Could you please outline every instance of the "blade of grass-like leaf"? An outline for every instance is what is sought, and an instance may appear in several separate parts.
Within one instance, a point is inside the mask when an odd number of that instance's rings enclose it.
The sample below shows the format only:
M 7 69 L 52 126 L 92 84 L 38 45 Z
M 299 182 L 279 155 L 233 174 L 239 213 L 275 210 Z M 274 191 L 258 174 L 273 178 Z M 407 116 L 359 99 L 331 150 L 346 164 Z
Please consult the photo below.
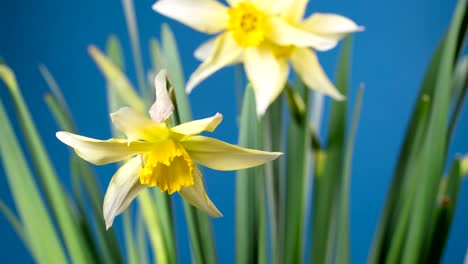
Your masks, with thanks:
M 161 49 L 157 39 L 153 38 L 151 38 L 149 46 L 150 46 L 150 50 L 152 66 L 152 70 L 154 75 L 155 75 L 163 68 L 162 64 L 163 57 L 161 53 Z
M 353 117 L 349 134 L 346 144 L 343 171 L 343 177 L 339 194 L 340 198 L 337 225 L 336 258 L 336 263 L 350 263 L 350 235 L 349 224 L 350 218 L 349 209 L 350 187 L 351 167 L 352 159 L 355 137 L 361 109 L 364 86 L 361 84 L 355 103 Z
M 94 46 L 89 46 L 89 52 L 92 57 L 104 75 L 108 83 L 110 83 L 114 88 L 119 97 L 125 100 L 125 103 L 138 111 L 145 112 L 145 107 L 143 102 L 138 96 L 135 90 L 123 72 L 112 62 Z
M 124 236 L 125 240 L 125 246 L 127 253 L 127 260 L 126 262 L 130 264 L 136 264 L 140 263 L 139 256 L 137 250 L 136 240 L 134 238 L 134 233 L 132 230 L 132 226 L 131 217 L 132 211 L 130 207 L 123 215 Z
M 436 199 L 438 183 L 441 176 L 445 159 L 445 155 L 448 129 L 447 124 L 452 91 L 446 87 L 452 87 L 451 83 L 451 79 L 456 52 L 458 32 L 462 21 L 465 16 L 466 4 L 465 0 L 459 0 L 447 37 L 442 53 L 439 70 L 438 70 L 432 110 L 430 115 L 428 131 L 422 153 L 422 162 L 429 166 L 422 166 L 421 175 L 425 175 L 425 184 L 421 186 L 416 195 L 415 206 L 411 219 L 409 229 L 408 240 L 403 253 L 403 261 L 406 263 L 412 263 L 419 262 L 424 241 L 427 234 L 428 227 L 427 219 L 431 219 L 432 212 L 432 207 Z
M 91 216 L 91 220 L 96 226 L 97 232 L 97 241 L 100 246 L 102 256 L 105 262 L 119 263 L 122 261 L 116 239 L 115 233 L 112 231 L 106 231 L 102 214 L 102 201 L 103 197 L 95 176 L 88 164 L 78 158 L 75 153 L 72 153 L 71 164 L 74 183 L 75 188 L 79 188 L 82 181 L 87 195 L 90 200 L 92 211 Z M 64 109 L 63 104 L 59 104 L 57 99 L 52 95 L 48 94 L 45 98 L 49 109 L 61 130 L 77 133 L 75 126 L 69 112 Z M 80 225 L 82 230 L 85 228 L 91 228 L 91 224 L 83 219 Z M 80 197 L 76 197 L 81 211 L 85 212 L 84 200 L 80 206 Z M 83 234 L 90 236 L 93 232 L 93 230 L 85 230 Z M 92 252 L 96 250 L 94 247 L 89 250 Z M 91 238 L 84 238 L 89 242 Z M 78 189 L 75 193 L 76 194 L 80 193 Z M 88 212 L 82 215 L 90 215 Z M 58 91 L 60 90 L 57 85 Z
M 256 200 L 254 186 L 255 188 L 255 177 L 261 175 L 255 175 L 257 171 L 256 168 L 238 170 L 236 177 L 236 259 L 236 263 L 256 263 L 258 259 L 256 249 L 258 230 L 256 224 L 257 213 L 255 203 Z M 250 85 L 246 88 L 243 100 L 242 109 L 240 115 L 239 138 L 239 145 L 243 147 L 251 147 L 255 148 L 256 144 L 255 138 L 258 133 L 258 122 L 256 117 L 255 96 L 252 88 Z
M 65 99 L 59 87 L 54 78 L 48 69 L 45 65 L 41 64 L 40 66 L 39 64 L 39 70 L 42 76 L 47 83 L 57 101 L 64 110 L 68 113 L 70 113 L 70 111 Z
M 43 189 L 46 190 L 46 196 L 57 222 L 65 243 L 67 249 L 73 262 L 78 263 L 88 263 L 90 258 L 84 239 L 73 216 L 72 208 L 69 203 L 69 200 L 59 182 L 57 176 L 36 128 L 30 113 L 25 103 L 17 83 L 13 72 L 6 66 L 0 64 L 0 77 L 6 84 L 11 97 L 14 103 L 17 116 L 23 133 L 26 140 L 26 144 L 33 161 L 34 166 L 40 177 Z
M 451 225 L 457 202 L 463 179 L 462 162 L 462 157 L 456 157 L 452 165 L 449 176 L 442 179 L 440 186 L 441 194 L 437 202 L 438 204 L 435 215 L 431 235 L 427 238 L 428 248 L 425 260 L 429 260 L 435 262 L 440 261 L 443 254 L 443 251 L 447 241 Z
M 6 205 L 1 199 L 0 202 L 0 211 L 5 217 L 16 233 L 29 251 L 31 255 L 36 258 L 34 255 L 34 252 L 27 235 L 25 229 L 23 225 L 17 217 Z
M 282 186 L 284 176 L 281 169 L 283 160 L 280 158 L 265 165 L 266 175 L 265 179 L 267 188 L 266 194 L 267 198 L 269 226 L 271 259 L 270 263 L 278 263 L 282 258 L 281 254 L 283 246 L 282 243 L 283 239 L 282 230 L 282 217 L 280 208 L 282 205 L 281 197 L 284 193 Z M 276 100 L 275 100 L 267 111 L 265 119 L 267 124 L 265 126 L 265 145 L 263 149 L 270 151 L 281 151 L 283 143 L 282 133 L 283 125 L 282 115 L 283 113 L 283 97 L 281 96 Z
M 299 263 L 303 261 L 303 257 L 305 232 L 305 214 L 304 210 L 307 185 L 309 171 L 308 162 L 311 158 L 311 154 L 309 150 L 310 143 L 308 117 L 308 111 L 306 111 L 302 120 L 298 120 L 290 119 L 289 124 L 287 144 L 286 169 L 286 210 L 285 214 L 286 216 L 284 232 L 285 236 L 285 249 L 284 258 L 281 262 L 288 263 Z M 302 99 L 304 103 L 304 109 L 308 109 L 309 103 L 309 90 L 299 79 L 295 87 L 297 93 Z
M 25 234 L 28 239 L 33 256 L 38 263 L 53 263 L 55 260 L 62 264 L 67 262 L 66 254 L 60 243 L 58 235 L 53 227 L 52 220 L 48 213 L 45 205 L 33 178 L 31 172 L 23 154 L 5 111 L 3 104 L 0 99 L 0 122 L 3 126 L 0 130 L 0 136 L 2 139 L 0 142 L 0 157 L 7 177 L 7 181 L 17 208 L 20 218 L 24 225 Z
M 448 133 L 450 137 L 453 135 L 463 104 L 468 88 L 468 56 L 464 56 L 459 62 L 456 66 L 453 81 L 454 98 L 454 102 L 455 106 L 450 120 Z
M 132 53 L 137 77 L 137 81 L 139 86 L 140 92 L 141 90 L 143 100 L 149 97 L 149 93 L 148 88 L 150 87 L 146 84 L 145 79 L 144 69 L 143 65 L 139 38 L 138 29 L 134 7 L 133 0 L 122 0 L 126 20 L 127 28 L 129 35 L 131 43 Z
M 144 220 L 142 211 L 141 213 L 140 211 L 136 217 L 136 230 L 135 239 L 137 251 L 139 258 L 139 264 L 148 264 L 149 262 L 149 254 L 147 244 L 146 232 Z
M 190 105 L 185 91 L 185 81 L 183 72 L 181 64 L 176 40 L 173 33 L 170 28 L 167 24 L 163 24 L 161 28 L 162 53 L 165 58 L 163 61 L 164 62 L 164 66 L 167 70 L 169 78 L 172 83 L 174 87 L 175 95 L 177 99 L 177 106 L 179 114 L 180 122 L 184 123 L 192 120 L 191 111 Z
M 381 263 L 385 258 L 385 249 L 389 247 L 389 237 L 392 233 L 394 225 L 391 220 L 399 218 L 393 214 L 398 203 L 401 186 L 405 177 L 404 173 L 408 164 L 408 154 L 413 145 L 414 133 L 422 124 L 418 118 L 417 110 L 414 110 L 407 129 L 405 139 L 398 160 L 390 189 L 387 198 L 386 203 L 381 216 L 369 257 L 369 263 Z M 418 97 L 420 99 L 425 96 L 433 97 L 435 86 L 435 81 L 441 58 L 443 49 L 447 36 L 442 40 L 439 44 L 432 58 L 424 78 Z M 458 35 L 458 39 L 456 54 L 460 53 L 464 37 L 468 24 L 468 18 L 465 17 Z M 416 104 L 415 109 L 419 108 Z
M 337 209 L 340 178 L 344 176 L 342 167 L 336 165 L 344 163 L 345 136 L 346 120 L 346 102 L 333 101 L 332 106 L 329 127 L 327 148 L 325 153 L 326 157 L 324 165 L 317 164 L 318 168 L 323 166 L 323 174 L 319 170 L 315 170 L 318 172 L 314 178 L 314 204 L 312 234 L 312 240 L 311 259 L 312 263 L 330 263 L 335 245 L 334 229 L 336 224 L 335 218 L 331 216 L 337 213 Z M 339 59 L 336 84 L 338 90 L 343 94 L 347 94 L 349 80 L 351 48 L 351 39 L 349 36 L 345 42 Z
M 430 100 L 428 96 L 423 96 L 418 105 L 416 111 L 420 124 L 415 132 L 408 154 L 408 165 L 404 169 L 403 175 L 405 175 L 403 182 L 399 191 L 400 195 L 393 217 L 394 219 L 394 227 L 389 238 L 388 247 L 388 252 L 382 253 L 381 260 L 387 263 L 399 263 L 405 240 L 408 230 L 409 220 L 411 216 L 411 212 L 414 204 L 415 196 L 418 186 L 422 179 L 420 174 L 418 173 L 422 166 L 420 153 L 422 144 L 423 144 L 427 129 L 430 109 Z

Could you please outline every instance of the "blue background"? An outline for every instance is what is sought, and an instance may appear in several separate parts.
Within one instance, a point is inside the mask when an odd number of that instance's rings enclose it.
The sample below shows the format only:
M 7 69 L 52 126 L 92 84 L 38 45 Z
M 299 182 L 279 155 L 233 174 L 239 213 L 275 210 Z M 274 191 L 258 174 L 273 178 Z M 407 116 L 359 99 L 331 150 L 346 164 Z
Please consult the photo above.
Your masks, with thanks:
M 364 263 L 384 201 L 405 129 L 423 75 L 431 55 L 449 23 L 456 1 L 399 0 L 389 1 L 359 0 L 352 1 L 322 0 L 310 3 L 307 15 L 313 11 L 338 13 L 346 16 L 365 26 L 366 31 L 355 36 L 353 55 L 352 102 L 359 82 L 364 81 L 367 87 L 357 137 L 351 187 L 351 221 L 352 259 L 354 263 Z M 125 50 L 127 71 L 132 81 L 136 83 L 122 6 L 119 1 L 104 0 L 98 1 L 89 0 L 73 1 L 53 0 L 41 1 L 21 0 L 11 1 L 1 0 L 0 5 L 0 56 L 13 68 L 41 135 L 67 188 L 71 188 L 68 173 L 68 149 L 55 138 L 56 127 L 42 98 L 48 88 L 38 72 L 38 64 L 43 63 L 48 66 L 65 94 L 81 134 L 103 139 L 109 137 L 107 107 L 105 103 L 105 83 L 102 76 L 87 53 L 87 46 L 92 43 L 103 49 L 108 35 L 114 32 L 121 40 Z M 205 117 L 220 111 L 224 116 L 224 121 L 213 136 L 232 143 L 237 141 L 236 115 L 237 111 L 233 86 L 234 72 L 232 67 L 223 70 L 203 82 L 190 96 L 195 118 Z M 218 251 L 223 263 L 231 263 L 234 255 L 234 222 L 235 180 L 234 173 L 220 173 L 205 169 L 205 179 L 210 196 L 224 214 L 224 218 L 213 220 Z M 150 66 L 147 44 L 150 37 L 159 35 L 161 22 L 169 22 L 177 37 L 186 76 L 196 68 L 198 62 L 192 55 L 193 51 L 207 36 L 159 15 L 151 10 L 152 0 L 142 0 L 135 3 L 140 32 L 145 68 Z M 444 260 L 445 263 L 461 263 L 468 244 L 468 185 L 465 180 Z M 0 216 L 0 259 L 5 263 L 33 261 L 3 216 Z M 450 149 L 450 155 L 468 152 L 468 112 L 463 111 L 453 143 Z M 187 233 L 178 206 L 177 234 L 182 263 L 186 263 L 189 256 Z M 321 62 L 329 75 L 333 77 L 338 49 L 320 55 Z M 0 170 L 0 198 L 13 207 L 3 170 Z M 101 188 L 106 186 L 114 170 L 114 166 L 97 167 L 100 178 Z M 4 86 L 0 84 L 0 94 L 12 118 L 13 110 Z M 121 225 L 119 218 L 115 225 Z

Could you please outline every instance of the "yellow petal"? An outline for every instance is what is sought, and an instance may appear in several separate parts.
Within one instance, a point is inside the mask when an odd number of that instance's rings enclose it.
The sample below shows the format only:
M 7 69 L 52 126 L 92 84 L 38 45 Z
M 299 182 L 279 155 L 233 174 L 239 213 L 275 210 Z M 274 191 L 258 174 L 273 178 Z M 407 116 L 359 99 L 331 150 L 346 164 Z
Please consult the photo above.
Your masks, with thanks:
M 217 38 L 215 42 L 214 49 L 212 55 L 203 62 L 192 74 L 189 79 L 187 83 L 186 89 L 189 94 L 193 88 L 210 75 L 222 68 L 238 61 L 240 58 L 242 50 L 235 42 L 233 38 L 227 33 L 225 33 Z
M 244 64 L 248 79 L 252 83 L 255 93 L 257 113 L 260 117 L 263 115 L 270 104 L 278 97 L 287 81 L 289 70 L 288 62 L 284 59 L 277 59 L 271 50 L 262 45 L 257 48 L 250 48 L 246 49 L 244 57 Z
M 220 113 L 216 113 L 213 117 L 197 120 L 185 123 L 182 124 L 175 127 L 171 128 L 171 131 L 174 132 L 185 135 L 196 135 L 201 133 L 205 131 L 212 132 L 216 129 L 216 128 L 221 122 L 223 117 Z
M 74 149 L 78 156 L 89 162 L 97 165 L 101 165 L 121 161 L 137 154 L 149 151 L 154 148 L 153 144 L 145 142 L 121 140 L 117 139 L 99 140 L 81 136 L 66 132 L 61 131 L 56 133 L 57 138 L 61 141 Z
M 363 31 L 364 27 L 358 25 L 354 22 L 346 17 L 334 14 L 327 14 L 317 13 L 312 15 L 301 23 L 300 27 L 305 30 L 312 33 L 328 38 L 338 40 L 344 38 L 347 34 L 355 32 Z
M 134 157 L 123 165 L 113 176 L 109 184 L 104 198 L 103 207 L 103 213 L 107 230 L 111 227 L 116 216 L 122 213 L 127 208 L 137 195 L 145 186 L 140 184 L 139 173 L 141 165 L 140 157 Z
M 167 90 L 166 84 L 167 78 L 167 72 L 165 69 L 160 71 L 156 77 L 154 82 L 155 88 L 156 99 L 154 103 L 151 107 L 149 111 L 152 120 L 158 123 L 160 123 L 164 121 L 172 115 L 174 108 L 172 101 Z
M 317 56 L 312 50 L 305 48 L 297 48 L 291 55 L 291 61 L 294 69 L 300 76 L 306 85 L 310 88 L 324 93 L 332 97 L 337 100 L 343 100 L 344 96 L 337 90 L 331 81 L 327 77 L 318 60 Z
M 181 142 L 189 154 L 192 159 L 196 162 L 213 169 L 225 171 L 230 170 L 236 170 L 248 168 L 260 165 L 275 159 L 283 154 L 279 152 L 270 152 L 248 149 L 229 144 L 228 143 L 211 138 L 202 136 L 192 136 Z
M 295 24 L 296 24 L 301 21 L 304 16 L 305 11 L 308 1 L 309 0 L 294 0 L 294 3 L 287 6 L 281 14 L 282 17 L 286 19 L 286 20 Z
M 151 142 L 158 141 L 162 139 L 167 138 L 168 134 L 168 129 L 164 123 L 157 123 L 151 120 L 141 113 L 131 108 L 127 107 L 124 107 L 111 114 L 111 118 L 114 125 L 121 131 L 126 135 L 129 140 L 146 140 Z
M 197 208 L 205 212 L 212 217 L 222 217 L 222 215 L 207 195 L 204 186 L 202 177 L 200 172 L 198 168 L 195 168 L 194 173 L 194 185 L 189 187 L 183 187 L 179 192 L 184 199 L 192 205 Z
M 271 28 L 268 34 L 268 38 L 278 45 L 285 46 L 289 45 L 303 47 L 311 47 L 317 50 L 324 51 L 332 49 L 336 46 L 337 42 L 336 40 L 326 38 L 322 36 L 314 34 L 294 26 L 288 23 L 284 20 L 280 18 L 276 17 L 270 17 L 269 21 Z
M 225 29 L 227 24 L 228 16 L 226 7 L 217 1 L 211 0 L 159 0 L 152 6 L 153 10 L 193 28 L 196 30 L 210 34 L 219 32 Z
M 212 55 L 215 46 L 216 38 L 212 38 L 207 41 L 203 43 L 195 50 L 194 54 L 195 58 L 196 58 L 201 61 L 204 61 Z

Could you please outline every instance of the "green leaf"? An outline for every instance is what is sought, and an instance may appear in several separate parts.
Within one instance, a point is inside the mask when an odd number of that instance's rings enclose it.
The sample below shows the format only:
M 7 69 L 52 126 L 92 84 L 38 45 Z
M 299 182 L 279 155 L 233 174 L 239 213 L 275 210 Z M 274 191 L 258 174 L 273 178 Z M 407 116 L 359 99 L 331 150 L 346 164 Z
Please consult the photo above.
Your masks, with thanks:
M 189 102 L 185 90 L 185 82 L 184 75 L 181 64 L 176 40 L 173 33 L 170 28 L 167 24 L 163 24 L 161 28 L 162 48 L 162 53 L 164 57 L 163 63 L 163 67 L 167 69 L 168 75 L 170 80 L 173 85 L 175 93 L 177 104 L 177 109 L 179 114 L 180 122 L 183 123 L 191 121 L 191 110 Z
M 131 43 L 132 52 L 135 69 L 136 72 L 138 85 L 142 94 L 143 101 L 144 99 L 149 97 L 148 84 L 146 86 L 144 69 L 143 65 L 141 52 L 139 38 L 138 29 L 134 7 L 133 0 L 122 0 L 123 4 L 126 21 L 128 31 Z
M 29 111 L 25 103 L 16 81 L 14 74 L 7 66 L 0 65 L 0 77 L 7 84 L 8 90 L 14 103 L 17 116 L 28 147 L 29 153 L 32 158 L 34 166 L 40 178 L 43 189 L 46 190 L 46 196 L 58 225 L 71 258 L 76 263 L 88 263 L 90 257 L 87 251 L 87 247 L 84 242 L 84 238 L 79 231 L 78 226 L 74 218 L 68 198 L 61 187 L 54 169 L 50 161 L 44 146 L 40 138 Z
M 133 230 L 132 229 L 132 223 L 131 218 L 132 212 L 131 208 L 128 208 L 123 214 L 123 224 L 124 232 L 125 246 L 127 253 L 127 263 L 132 264 L 136 264 L 140 263 L 139 257 L 137 249 L 136 241 Z
M 337 166 L 337 164 L 344 164 L 345 142 L 346 116 L 346 101 L 333 101 L 332 104 L 328 135 L 328 141 L 324 154 L 325 158 L 324 165 L 321 164 L 321 158 L 317 159 L 317 172 L 314 178 L 314 202 L 312 236 L 312 252 L 311 257 L 313 263 L 330 263 L 335 246 L 336 224 L 338 205 L 338 193 L 340 193 L 340 187 L 339 183 L 343 180 L 344 175 L 342 166 Z M 340 93 L 346 95 L 348 88 L 350 69 L 351 46 L 352 42 L 351 37 L 348 37 L 345 42 L 339 59 L 336 80 L 336 86 Z M 323 171 L 319 168 L 323 167 Z
M 428 166 L 422 166 L 421 175 L 425 176 L 424 183 L 416 194 L 413 213 L 410 221 L 408 239 L 403 254 L 403 261 L 407 263 L 414 263 L 419 261 L 423 250 L 423 246 L 429 225 L 427 219 L 430 219 L 433 213 L 433 205 L 436 199 L 438 184 L 441 177 L 445 159 L 448 131 L 447 124 L 452 92 L 448 87 L 452 87 L 451 79 L 453 71 L 453 66 L 455 59 L 458 40 L 457 38 L 464 16 L 465 18 L 466 3 L 464 0 L 460 0 L 457 6 L 454 17 L 452 21 L 442 53 L 439 70 L 438 70 L 434 94 L 433 105 L 430 116 L 428 129 L 425 142 L 422 153 L 422 163 Z
M 60 240 L 52 224 L 52 217 L 50 217 L 25 158 L 23 154 L 1 101 L 0 102 L 0 122 L 3 126 L 0 130 L 0 136 L 2 139 L 0 142 L 0 155 L 4 170 L 7 177 L 7 181 L 17 208 L 20 218 L 24 225 L 25 236 L 28 242 L 25 246 L 30 246 L 33 256 L 38 263 L 51 263 L 55 262 L 66 263 L 67 261 L 66 254 L 60 243 Z M 9 71 L 5 73 L 5 67 L 0 65 L 0 75 L 6 82 L 9 87 L 15 84 L 14 77 Z
M 259 168 L 251 168 L 238 171 L 236 177 L 236 263 L 257 263 L 260 257 L 257 245 L 260 234 L 258 211 L 256 186 L 258 185 L 257 180 Z M 260 125 L 257 119 L 255 103 L 255 96 L 252 87 L 249 85 L 246 89 L 244 96 L 240 118 L 239 137 L 239 145 L 243 147 L 256 148 L 258 144 L 257 137 L 259 133 Z
M 440 184 L 440 192 L 441 194 L 438 200 L 431 233 L 427 240 L 428 247 L 426 261 L 440 261 L 443 254 L 443 251 L 446 244 L 458 199 L 459 194 L 463 181 L 463 172 L 462 163 L 463 159 L 461 157 L 457 157 L 453 163 L 451 168 L 450 173 L 447 177 L 443 178 Z
M 339 192 L 340 199 L 338 207 L 337 228 L 336 235 L 337 233 L 336 250 L 336 263 L 350 263 L 350 232 L 349 227 L 350 215 L 349 210 L 350 187 L 351 167 L 354 144 L 357 127 L 360 114 L 364 89 L 364 85 L 361 85 L 355 103 L 352 123 L 346 144 L 343 168 L 343 175 Z
M 112 230 L 106 231 L 102 214 L 102 202 L 103 198 L 102 193 L 96 180 L 96 176 L 87 163 L 77 157 L 75 153 L 71 153 L 71 172 L 74 191 L 78 204 L 78 208 L 81 213 L 81 217 L 79 221 L 80 229 L 82 230 L 86 240 L 90 246 L 88 247 L 93 254 L 99 250 L 104 262 L 122 263 L 120 251 L 116 241 L 116 235 Z M 61 130 L 77 133 L 74 123 L 70 114 L 66 109 L 66 101 L 62 98 L 63 102 L 56 98 L 56 94 L 61 94 L 61 90 L 54 80 L 55 90 L 53 95 L 47 94 L 45 98 L 49 109 Z M 90 199 L 91 205 L 91 214 L 86 209 L 85 201 L 81 194 L 81 185 L 84 185 L 86 197 Z M 48 73 L 49 85 L 53 79 L 52 75 Z M 91 223 L 89 219 L 81 219 L 85 216 L 90 216 Z M 96 225 L 93 230 L 92 224 Z M 99 248 L 95 246 L 96 241 Z M 92 237 L 95 232 L 96 237 Z
M 453 94 L 454 108 L 449 125 L 449 130 L 448 135 L 452 136 L 455 130 L 456 125 L 463 106 L 464 99 L 465 99 L 468 88 L 468 56 L 464 56 L 456 65 L 455 70 L 453 81 Z
M 90 54 L 104 75 L 107 81 L 116 92 L 121 99 L 127 104 L 138 111 L 145 112 L 145 107 L 143 102 L 138 96 L 135 90 L 123 72 L 112 62 L 94 46 L 90 46 L 88 50 Z
M 309 162 L 312 156 L 309 150 L 310 143 L 308 118 L 308 111 L 305 111 L 303 117 L 299 120 L 291 119 L 289 122 L 287 142 L 286 171 L 286 179 L 285 212 L 281 212 L 286 216 L 284 231 L 285 237 L 283 263 L 299 263 L 303 260 L 305 236 L 306 200 L 308 200 L 310 195 L 306 192 L 309 188 L 309 177 L 310 173 Z M 309 90 L 302 81 L 298 80 L 295 90 L 304 102 L 304 109 L 309 109 Z M 290 109 L 291 113 L 294 110 Z
M 11 226 L 15 231 L 16 233 L 34 258 L 38 258 L 34 255 L 33 247 L 30 244 L 30 242 L 26 233 L 26 231 L 23 225 L 17 217 L 7 206 L 1 199 L 0 201 L 0 211 L 5 217 Z

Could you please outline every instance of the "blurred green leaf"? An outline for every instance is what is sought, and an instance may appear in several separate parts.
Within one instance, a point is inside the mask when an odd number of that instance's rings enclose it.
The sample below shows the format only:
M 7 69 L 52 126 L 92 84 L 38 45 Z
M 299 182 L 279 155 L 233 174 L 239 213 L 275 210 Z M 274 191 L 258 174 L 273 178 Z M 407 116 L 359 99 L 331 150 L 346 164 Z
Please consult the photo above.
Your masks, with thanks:
M 29 240 L 24 227 L 23 225 L 17 217 L 8 207 L 1 199 L 0 201 L 0 211 L 5 217 L 16 233 L 34 258 L 37 259 L 37 257 L 33 254 L 35 253 L 33 248 Z
M 133 108 L 141 112 L 146 112 L 145 107 L 143 102 L 138 96 L 135 90 L 123 72 L 103 54 L 94 46 L 90 46 L 88 50 L 90 54 L 104 75 L 107 81 L 116 92 L 123 101 L 127 104 Z
M 282 212 L 286 215 L 284 231 L 285 237 L 284 247 L 285 245 L 283 263 L 299 263 L 303 260 L 305 236 L 306 201 L 311 194 L 305 193 L 308 189 L 309 178 L 309 161 L 311 158 L 311 153 L 309 150 L 310 143 L 308 118 L 308 111 L 306 110 L 301 120 L 291 119 L 289 123 L 287 140 L 286 171 L 286 181 L 285 212 Z M 309 90 L 302 81 L 298 79 L 294 89 L 302 99 L 304 103 L 304 109 L 309 109 Z
M 38 173 L 43 188 L 56 220 L 71 258 L 76 263 L 88 263 L 90 257 L 87 251 L 87 247 L 77 225 L 68 199 L 58 180 L 57 176 L 43 144 L 27 107 L 20 91 L 13 72 L 6 66 L 0 65 L 0 78 L 4 80 L 14 103 L 20 126 L 26 140 L 26 144 L 33 162 L 35 168 Z
M 60 244 L 60 240 L 53 226 L 53 221 L 48 212 L 23 154 L 1 101 L 0 102 L 0 122 L 3 126 L 0 130 L 0 136 L 2 139 L 0 142 L 0 155 L 4 170 L 7 177 L 7 181 L 17 208 L 20 218 L 24 225 L 25 236 L 27 240 L 33 256 L 38 263 L 52 263 L 56 261 L 62 263 L 67 263 L 65 251 Z M 10 71 L 0 66 L 0 75 L 8 86 L 15 85 L 14 77 Z
M 461 27 L 461 24 L 465 16 L 466 4 L 465 0 L 459 0 L 442 52 L 439 69 L 437 73 L 433 102 L 433 106 L 431 110 L 428 129 L 422 152 L 422 163 L 428 165 L 421 167 L 420 175 L 425 175 L 424 183 L 416 193 L 413 213 L 410 221 L 408 237 L 403 253 L 403 262 L 410 263 L 420 262 L 424 242 L 427 235 L 426 231 L 430 227 L 427 219 L 431 219 L 433 212 L 433 207 L 437 194 L 437 190 L 445 161 L 446 150 L 448 131 L 448 117 L 452 92 L 448 87 L 452 87 L 452 79 L 453 67 L 456 56 L 456 50 L 458 42 L 458 33 Z
M 324 166 L 322 174 L 319 169 L 314 178 L 314 202 L 312 236 L 312 242 L 311 257 L 313 263 L 331 263 L 333 251 L 335 247 L 336 224 L 338 205 L 338 193 L 340 193 L 340 182 L 342 182 L 344 175 L 342 166 L 337 166 L 337 164 L 344 164 L 345 142 L 346 116 L 346 109 L 347 105 L 346 101 L 333 101 L 329 123 L 328 140 L 324 154 L 325 158 L 324 165 L 316 164 L 318 168 Z M 340 93 L 346 95 L 349 81 L 352 39 L 349 37 L 345 40 L 338 63 L 336 82 L 336 86 Z M 317 163 L 322 162 L 319 158 Z
M 356 132 L 360 114 L 364 90 L 364 86 L 361 84 L 355 103 L 353 117 L 351 124 L 351 126 L 347 140 L 345 150 L 345 155 L 344 159 L 342 180 L 340 185 L 339 194 L 340 198 L 338 207 L 337 228 L 336 235 L 337 233 L 336 250 L 336 263 L 350 263 L 351 260 L 350 255 L 350 230 L 349 226 L 350 218 L 350 205 L 349 201 L 350 197 L 350 188 L 351 166 Z

